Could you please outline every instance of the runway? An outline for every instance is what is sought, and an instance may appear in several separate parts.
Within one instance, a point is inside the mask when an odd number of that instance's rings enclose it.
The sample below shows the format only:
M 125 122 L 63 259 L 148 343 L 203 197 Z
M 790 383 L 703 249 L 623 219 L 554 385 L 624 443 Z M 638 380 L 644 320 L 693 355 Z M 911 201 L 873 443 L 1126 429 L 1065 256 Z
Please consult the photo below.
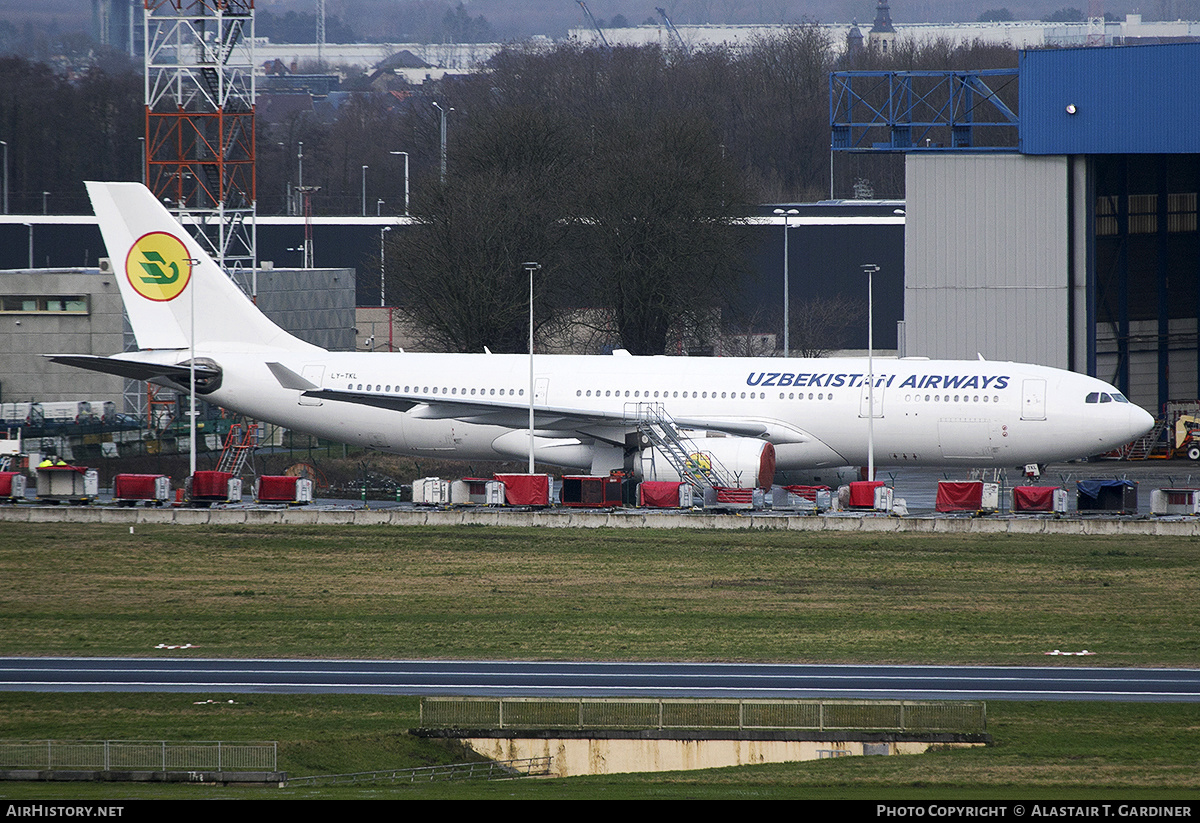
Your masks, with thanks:
M 0 658 L 0 690 L 54 692 L 170 692 L 207 694 L 244 693 L 532 696 L 634 696 L 738 698 L 791 698 L 1118 701 L 1139 702 L 1200 702 L 1200 670 L 1088 668 L 1080 666 L 1008 667 L 812 665 L 698 663 L 610 663 L 458 661 L 264 660 L 83 658 Z

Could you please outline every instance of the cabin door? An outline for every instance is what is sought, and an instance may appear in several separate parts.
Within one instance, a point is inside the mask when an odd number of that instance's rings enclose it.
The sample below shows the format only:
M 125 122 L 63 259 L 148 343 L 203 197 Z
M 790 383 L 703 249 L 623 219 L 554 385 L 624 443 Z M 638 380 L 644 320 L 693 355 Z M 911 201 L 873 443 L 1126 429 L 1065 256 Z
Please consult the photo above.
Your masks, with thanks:
M 883 418 L 883 403 L 885 387 L 882 383 L 886 380 L 876 374 L 875 379 L 877 384 L 872 392 L 869 383 L 865 380 L 861 390 L 859 418 L 865 418 L 871 417 L 878 418 Z M 871 409 L 872 399 L 874 405 L 873 414 Z
M 311 364 L 303 367 L 301 375 L 304 379 L 320 388 L 323 388 L 323 382 L 324 364 Z M 299 405 L 306 406 L 322 406 L 322 400 L 318 398 L 306 397 L 301 391 L 298 401 Z
M 1022 403 L 1021 420 L 1042 420 L 1046 419 L 1045 405 L 1046 401 L 1046 379 L 1024 379 L 1022 389 Z

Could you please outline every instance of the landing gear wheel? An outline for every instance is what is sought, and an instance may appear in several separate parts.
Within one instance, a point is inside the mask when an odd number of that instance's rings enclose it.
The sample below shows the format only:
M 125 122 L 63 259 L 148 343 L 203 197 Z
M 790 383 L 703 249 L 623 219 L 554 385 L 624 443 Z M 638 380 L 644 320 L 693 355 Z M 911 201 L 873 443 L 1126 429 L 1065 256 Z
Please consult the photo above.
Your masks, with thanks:
M 1195 445 L 1188 447 L 1187 454 L 1188 459 L 1195 461 L 1200 461 L 1200 446 Z

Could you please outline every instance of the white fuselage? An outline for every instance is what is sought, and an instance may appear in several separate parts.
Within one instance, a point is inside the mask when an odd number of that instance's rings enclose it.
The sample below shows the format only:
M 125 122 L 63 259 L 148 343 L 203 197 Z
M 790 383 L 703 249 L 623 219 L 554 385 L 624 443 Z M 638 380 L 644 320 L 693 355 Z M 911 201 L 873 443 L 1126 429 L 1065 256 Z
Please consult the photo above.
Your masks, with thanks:
M 600 356 L 537 356 L 532 364 L 526 355 L 330 353 L 296 338 L 274 324 L 249 301 L 149 190 L 140 184 L 88 182 L 88 189 L 140 351 L 105 357 L 65 355 L 56 358 L 82 368 L 185 386 L 196 374 L 182 369 L 194 353 L 206 378 L 196 387 L 210 402 L 257 419 L 342 442 L 403 454 L 510 460 L 532 455 L 544 463 L 602 473 L 660 453 L 676 470 L 694 459 L 720 461 L 738 482 L 769 483 L 773 472 L 868 464 L 870 442 L 878 465 L 1018 466 L 1108 452 L 1150 431 L 1153 419 L 1100 380 L 1056 369 L 998 361 L 874 360 L 875 380 L 867 381 L 868 361 L 862 358 L 797 359 Z
M 396 453 L 482 459 L 519 459 L 529 447 L 518 412 L 530 399 L 529 357 L 520 355 L 309 353 L 242 353 L 212 350 L 196 352 L 221 364 L 223 385 L 205 399 L 249 416 L 327 438 Z M 1010 466 L 1075 458 L 1109 451 L 1143 434 L 1153 423 L 1147 412 L 1123 400 L 1087 403 L 1088 394 L 1120 397 L 1112 387 L 1094 378 L 1052 368 L 1003 362 L 875 359 L 874 457 L 879 465 L 931 465 Z M 534 359 L 534 406 L 631 416 L 636 404 L 657 403 L 675 420 L 748 421 L 762 424 L 761 438 L 774 444 L 779 470 L 867 464 L 869 411 L 866 358 L 794 359 L 545 355 Z M 514 419 L 498 426 L 423 415 L 424 405 L 402 412 L 335 400 L 319 400 L 280 386 L 264 363 L 277 361 L 322 389 L 443 401 L 478 401 L 512 405 Z M 579 431 L 538 431 L 539 460 L 580 469 L 590 468 L 597 443 L 618 442 L 620 425 L 580 425 Z

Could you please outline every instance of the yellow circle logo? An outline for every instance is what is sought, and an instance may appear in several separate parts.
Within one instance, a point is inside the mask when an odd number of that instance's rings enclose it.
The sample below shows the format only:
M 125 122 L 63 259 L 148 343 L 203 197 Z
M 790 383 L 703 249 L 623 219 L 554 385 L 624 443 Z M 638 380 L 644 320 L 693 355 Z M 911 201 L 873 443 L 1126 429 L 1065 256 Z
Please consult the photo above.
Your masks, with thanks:
M 711 458 L 707 453 L 701 452 L 696 452 L 688 456 L 688 467 L 694 471 L 706 472 L 710 471 L 712 467 Z
M 190 280 L 192 265 L 186 246 L 176 236 L 163 232 L 151 232 L 138 239 L 131 248 L 127 256 L 126 271 L 129 282 L 138 293 L 149 300 L 163 302 L 172 300 L 182 292 Z

